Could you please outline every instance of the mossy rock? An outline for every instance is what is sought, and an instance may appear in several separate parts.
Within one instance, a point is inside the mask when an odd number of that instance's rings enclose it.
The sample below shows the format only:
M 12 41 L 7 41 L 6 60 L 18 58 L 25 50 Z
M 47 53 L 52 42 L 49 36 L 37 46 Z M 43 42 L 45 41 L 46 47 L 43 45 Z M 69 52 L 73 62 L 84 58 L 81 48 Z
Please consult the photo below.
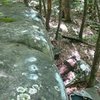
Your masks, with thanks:
M 52 55 L 52 51 L 50 42 L 43 24 L 41 20 L 37 15 L 37 12 L 32 9 L 25 7 L 25 5 L 21 4 L 17 3 L 19 4 L 12 4 L 12 6 L 0 6 L 0 12 L 1 12 L 6 16 L 10 16 L 8 17 L 1 17 L 0 21 L 3 22 L 0 26 L 0 100 L 68 100 L 66 96 L 64 85 L 59 73 L 54 63 Z M 5 22 L 9 22 L 7 23 L 5 23 Z
M 5 23 L 14 22 L 16 21 L 16 19 L 8 17 L 2 17 L 1 19 L 0 17 L 0 22 L 7 22 Z
M 12 0 L 1 0 L 1 2 L 2 4 L 8 6 L 6 5 L 10 5 L 11 1 Z

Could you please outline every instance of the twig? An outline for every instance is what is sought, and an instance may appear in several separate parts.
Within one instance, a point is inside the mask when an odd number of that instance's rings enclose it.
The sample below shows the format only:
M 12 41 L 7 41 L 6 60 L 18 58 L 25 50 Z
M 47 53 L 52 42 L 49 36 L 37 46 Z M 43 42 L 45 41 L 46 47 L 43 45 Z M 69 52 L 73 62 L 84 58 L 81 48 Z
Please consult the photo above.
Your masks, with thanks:
M 84 81 L 79 81 L 77 82 L 76 82 L 66 85 L 65 88 L 71 87 L 71 86 L 83 83 L 87 84 L 86 83 L 88 82 Z
M 87 45 L 94 47 L 95 47 L 95 45 L 87 43 L 88 42 L 84 42 L 84 41 L 77 38 L 74 38 L 62 35 L 62 38 L 68 39 L 73 41 L 76 42 L 80 42 Z

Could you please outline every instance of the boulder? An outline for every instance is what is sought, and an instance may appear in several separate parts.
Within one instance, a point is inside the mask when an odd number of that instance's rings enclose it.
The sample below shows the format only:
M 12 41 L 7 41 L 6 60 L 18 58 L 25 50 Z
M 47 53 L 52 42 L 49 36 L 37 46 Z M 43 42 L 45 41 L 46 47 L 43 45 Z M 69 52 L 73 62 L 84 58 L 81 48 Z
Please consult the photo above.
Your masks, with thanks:
M 2 5 L 0 2 L 0 100 L 68 100 L 65 90 L 63 82 L 55 65 L 53 60 L 53 56 L 50 42 L 45 30 L 41 16 L 35 11 L 33 9 L 25 7 L 25 5 L 21 3 L 11 3 L 8 5 Z

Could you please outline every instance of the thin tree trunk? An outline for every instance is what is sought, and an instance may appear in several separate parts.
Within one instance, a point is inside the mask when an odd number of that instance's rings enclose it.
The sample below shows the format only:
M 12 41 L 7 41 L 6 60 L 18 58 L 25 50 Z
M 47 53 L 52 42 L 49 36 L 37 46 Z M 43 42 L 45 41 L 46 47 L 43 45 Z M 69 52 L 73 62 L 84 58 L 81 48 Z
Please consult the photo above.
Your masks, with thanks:
M 100 3 L 96 0 L 95 1 L 96 6 L 98 17 L 100 23 L 100 9 L 98 4 Z
M 28 7 L 30 6 L 28 4 L 29 0 L 28 0 L 24 0 L 24 4 Z
M 83 31 L 85 22 L 87 11 L 87 0 L 84 0 L 84 9 L 82 22 L 79 35 L 79 39 L 81 39 L 82 41 L 83 37 Z
M 71 9 L 70 6 L 70 0 L 66 0 L 66 13 L 65 16 L 66 14 L 65 19 L 67 22 L 71 22 L 70 9 Z
M 71 22 L 70 11 L 71 7 L 70 9 L 70 0 L 62 0 L 62 9 L 64 20 L 67 22 Z
M 87 85 L 87 87 L 91 87 L 95 85 L 95 80 L 97 72 L 99 68 L 100 62 L 100 25 L 99 28 L 99 32 L 97 33 L 99 33 L 96 45 L 96 51 L 95 51 L 93 63 L 90 77 L 89 81 Z M 100 12 L 98 11 L 100 11 L 97 0 L 95 0 L 97 11 L 98 16 L 99 20 L 100 23 Z
M 98 70 L 100 63 L 100 27 L 99 29 L 99 34 L 98 39 L 96 45 L 96 51 L 95 51 L 93 63 L 91 72 L 89 81 L 87 85 L 87 87 L 91 87 L 95 85 L 95 82 L 96 74 Z
M 44 14 L 46 18 L 46 11 L 45 0 L 42 0 L 44 10 Z
M 39 12 L 41 16 L 42 14 L 42 4 L 41 0 L 39 0 Z
M 56 36 L 55 38 L 57 41 L 59 32 L 61 22 L 62 14 L 62 3 L 61 5 L 62 1 L 63 0 L 59 0 L 59 18 L 58 25 L 56 33 Z
M 49 24 L 51 12 L 51 6 L 52 0 L 47 0 L 47 9 L 46 22 L 46 26 L 47 32 L 50 28 Z

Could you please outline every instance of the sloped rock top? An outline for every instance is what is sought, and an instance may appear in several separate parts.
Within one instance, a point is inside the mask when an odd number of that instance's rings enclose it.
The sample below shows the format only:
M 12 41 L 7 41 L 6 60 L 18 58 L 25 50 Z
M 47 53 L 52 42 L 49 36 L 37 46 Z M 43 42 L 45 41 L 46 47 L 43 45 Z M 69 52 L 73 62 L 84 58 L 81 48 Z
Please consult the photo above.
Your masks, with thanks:
M 15 44 L 6 43 L 8 44 L 0 43 L 0 100 L 24 100 L 24 99 L 21 98 L 28 98 L 26 100 L 65 100 L 64 88 L 62 83 L 61 83 L 62 81 L 59 75 L 55 66 L 49 58 L 44 54 L 39 51 L 33 50 L 32 50 L 21 44 Z M 31 99 L 28 99 L 29 98 Z
M 43 52 L 50 56 L 52 55 L 52 51 L 49 49 L 51 49 L 50 45 L 50 41 L 48 40 L 48 36 L 46 34 L 46 30 L 45 32 L 44 25 L 42 23 L 41 17 L 42 18 L 37 12 L 24 6 L 21 6 L 24 4 L 20 4 L 20 3 L 18 4 L 13 4 L 13 6 L 11 5 L 7 6 L 1 5 L 0 8 L 0 14 L 1 12 L 0 19 L 0 41 L 3 42 L 11 42 L 20 43 L 28 46 L 29 47 L 30 47 Z

